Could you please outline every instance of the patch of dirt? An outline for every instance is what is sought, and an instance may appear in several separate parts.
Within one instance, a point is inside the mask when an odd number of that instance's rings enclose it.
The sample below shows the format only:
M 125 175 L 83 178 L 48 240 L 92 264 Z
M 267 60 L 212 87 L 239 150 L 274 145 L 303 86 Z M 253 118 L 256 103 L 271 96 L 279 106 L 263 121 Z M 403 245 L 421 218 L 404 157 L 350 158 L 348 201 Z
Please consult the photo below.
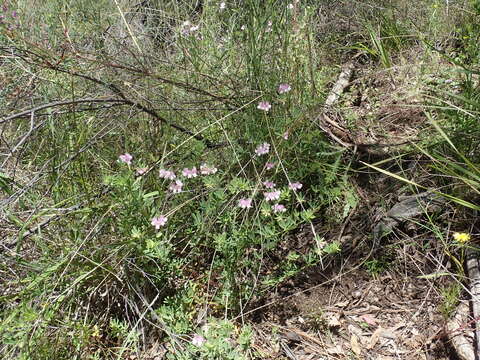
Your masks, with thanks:
M 440 310 L 445 298 L 437 289 L 446 288 L 451 284 L 450 278 L 444 277 L 434 281 L 424 277 L 427 271 L 435 272 L 431 262 L 417 263 L 413 261 L 405 262 L 405 256 L 401 257 L 397 254 L 396 259 L 384 270 L 375 276 L 367 271 L 368 267 L 365 262 L 360 266 L 344 267 L 342 261 L 320 274 L 321 268 L 311 269 L 308 273 L 281 286 L 271 297 L 268 306 L 260 309 L 254 316 L 257 335 L 257 350 L 261 352 L 265 359 L 350 359 L 354 356 L 367 359 L 450 359 L 450 349 L 444 340 L 446 319 Z M 412 251 L 404 241 L 404 248 L 396 251 Z M 347 263 L 352 264 L 352 258 Z
M 444 345 L 441 341 L 444 319 L 437 309 L 442 299 L 430 282 L 410 276 L 406 277 L 396 271 L 388 271 L 375 278 L 360 269 L 350 271 L 343 269 L 346 273 L 333 282 L 293 296 L 279 303 L 264 315 L 265 319 L 260 327 L 278 328 L 278 335 L 270 340 L 285 344 L 278 347 L 276 352 L 270 354 L 271 358 L 280 359 L 287 347 L 299 359 L 313 359 L 322 356 L 326 358 L 348 359 L 354 354 L 363 358 L 386 359 L 392 358 L 411 359 L 425 359 L 426 355 L 436 354 L 435 359 L 448 358 L 446 354 L 438 357 L 438 353 L 445 353 Z M 288 318 L 280 319 L 279 314 L 283 316 L 290 314 Z
M 251 303 L 249 316 L 256 332 L 255 348 L 264 359 L 424 359 L 456 359 L 447 341 L 445 332 L 446 318 L 441 309 L 445 304 L 445 295 L 441 290 L 450 288 L 453 283 L 452 277 L 446 276 L 436 278 L 426 275 L 442 272 L 454 271 L 441 246 L 428 228 L 428 218 L 422 214 L 411 221 L 401 222 L 388 237 L 374 240 L 372 233 L 375 226 L 389 209 L 393 207 L 404 190 L 401 184 L 389 177 L 377 174 L 373 182 L 364 175 L 358 178 L 360 202 L 340 227 L 319 222 L 314 224 L 315 232 L 325 238 L 327 243 L 340 240 L 343 251 L 320 265 L 307 269 L 294 278 L 284 282 L 262 302 Z M 306 253 L 300 248 L 313 246 L 313 235 L 311 229 L 306 227 L 289 240 L 290 249 L 300 253 Z M 436 216 L 436 224 L 440 226 L 453 215 L 446 204 Z

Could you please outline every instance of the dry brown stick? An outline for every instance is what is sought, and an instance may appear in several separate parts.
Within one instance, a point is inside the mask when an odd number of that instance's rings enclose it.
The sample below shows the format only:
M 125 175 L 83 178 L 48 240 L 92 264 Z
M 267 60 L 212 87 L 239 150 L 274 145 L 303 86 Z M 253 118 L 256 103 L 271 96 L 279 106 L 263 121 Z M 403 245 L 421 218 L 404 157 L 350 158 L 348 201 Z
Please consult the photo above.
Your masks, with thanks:
M 477 320 L 480 316 L 480 262 L 477 254 L 470 250 L 467 259 L 466 264 L 467 270 L 467 274 L 470 281 L 470 289 L 472 316 Z M 474 325 L 475 327 L 474 345 L 475 355 L 475 359 L 479 360 L 480 356 L 480 325 L 478 321 L 475 321 Z

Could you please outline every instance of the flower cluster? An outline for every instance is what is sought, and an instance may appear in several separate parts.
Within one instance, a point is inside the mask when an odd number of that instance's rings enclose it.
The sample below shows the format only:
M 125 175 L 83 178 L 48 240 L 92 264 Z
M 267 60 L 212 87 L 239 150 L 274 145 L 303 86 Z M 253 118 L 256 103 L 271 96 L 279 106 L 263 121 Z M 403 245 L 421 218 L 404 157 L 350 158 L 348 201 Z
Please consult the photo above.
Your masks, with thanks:
M 271 189 L 275 188 L 276 184 L 270 181 L 267 181 L 263 182 L 263 184 L 267 189 Z
M 136 170 L 136 174 L 142 176 L 140 175 L 144 175 L 148 170 L 148 168 L 146 167 L 142 167 L 144 168 L 137 168 Z
M 218 169 L 215 167 L 209 167 L 204 163 L 200 165 L 200 173 L 203 175 L 209 175 L 214 174 L 216 173 Z
M 164 215 L 160 215 L 160 216 L 153 217 L 151 221 L 151 225 L 155 227 L 156 230 L 158 230 L 167 223 L 168 218 Z
M 170 191 L 174 193 L 178 193 L 182 192 L 183 184 L 181 180 L 176 180 L 175 182 L 170 184 L 169 189 Z
M 266 143 L 263 143 L 256 148 L 255 153 L 258 156 L 264 155 L 268 153 L 269 153 L 270 149 L 270 144 Z
M 276 213 L 282 213 L 286 211 L 286 207 L 284 205 L 280 204 L 276 203 L 278 204 L 273 205 L 272 208 L 273 212 Z
M 271 162 L 267 162 L 265 165 L 265 169 L 268 170 L 270 170 L 274 168 L 275 164 L 276 163 Z
M 165 179 L 174 180 L 176 177 L 175 173 L 172 171 L 167 170 L 163 169 L 160 169 L 159 173 L 159 177 Z
M 191 168 L 193 169 L 184 168 L 182 172 L 182 175 L 187 178 L 192 178 L 197 177 L 197 168 L 195 167 Z
M 252 206 L 252 199 L 250 198 L 243 198 L 238 201 L 238 207 L 243 208 L 251 208 Z
M 295 183 L 290 183 L 289 185 L 289 189 L 294 190 L 292 191 L 300 190 L 303 186 L 304 185 L 299 182 L 293 182 Z
M 278 200 L 280 197 L 281 192 L 277 190 L 277 191 L 268 192 L 264 192 L 264 196 L 266 201 L 269 201 Z
M 199 347 L 203 346 L 206 341 L 206 339 L 202 336 L 198 334 L 195 334 L 192 339 L 192 345 Z
M 131 165 L 131 162 L 133 158 L 133 156 L 128 153 L 126 153 L 119 156 L 119 161 L 128 164 L 126 165 Z
M 267 112 L 271 109 L 271 105 L 270 103 L 266 101 L 263 101 L 258 104 L 257 109 Z
M 281 83 L 283 84 L 280 84 L 278 88 L 278 92 L 279 94 L 283 94 L 289 92 L 291 90 L 291 86 L 290 85 L 286 83 Z

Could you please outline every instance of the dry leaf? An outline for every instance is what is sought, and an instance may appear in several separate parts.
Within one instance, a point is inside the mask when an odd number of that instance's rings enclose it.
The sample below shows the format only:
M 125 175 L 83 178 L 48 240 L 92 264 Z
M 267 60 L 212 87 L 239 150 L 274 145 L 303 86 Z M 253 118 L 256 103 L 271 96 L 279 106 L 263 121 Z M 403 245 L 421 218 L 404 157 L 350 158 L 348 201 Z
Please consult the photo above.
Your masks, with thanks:
M 327 325 L 332 328 L 339 327 L 341 326 L 340 317 L 339 315 L 333 315 L 333 314 L 329 317 Z
M 327 353 L 334 355 L 343 355 L 344 353 L 344 351 L 340 345 L 335 345 L 337 346 L 326 349 Z
M 393 331 L 390 329 L 382 329 L 380 336 L 387 339 L 395 340 L 397 337 L 397 336 L 394 331 Z
M 349 305 L 350 303 L 350 301 L 346 300 L 346 301 L 335 303 L 336 304 L 334 306 L 338 307 L 343 308 Z
M 374 332 L 371 337 L 368 346 L 367 344 L 367 349 L 371 349 L 375 346 L 379 339 L 380 335 L 380 333 L 383 331 L 382 327 L 378 327 Z
M 350 324 L 349 326 L 348 324 L 347 330 L 348 330 L 350 334 L 354 334 L 358 337 L 362 336 L 364 332 L 361 328 L 352 324 Z
M 350 342 L 351 348 L 353 352 L 357 355 L 360 355 L 361 353 L 361 349 L 359 343 L 358 337 L 354 334 L 351 337 Z

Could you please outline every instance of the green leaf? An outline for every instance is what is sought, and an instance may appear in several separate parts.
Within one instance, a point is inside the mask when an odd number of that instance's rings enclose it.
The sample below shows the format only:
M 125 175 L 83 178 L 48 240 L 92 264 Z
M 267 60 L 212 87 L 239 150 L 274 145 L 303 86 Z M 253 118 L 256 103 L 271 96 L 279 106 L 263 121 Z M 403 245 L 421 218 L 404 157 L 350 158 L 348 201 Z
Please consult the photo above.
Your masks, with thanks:
M 159 191 L 154 191 L 143 195 L 143 198 L 146 199 L 154 197 L 158 195 L 159 195 Z
M 444 276 L 449 276 L 453 275 L 451 273 L 443 272 L 437 272 L 439 273 L 434 273 L 430 274 L 417 276 L 417 278 L 422 279 L 435 279 Z
M 340 243 L 335 241 L 327 245 L 323 248 L 323 252 L 324 252 L 327 254 L 332 255 L 340 252 L 341 250 Z

